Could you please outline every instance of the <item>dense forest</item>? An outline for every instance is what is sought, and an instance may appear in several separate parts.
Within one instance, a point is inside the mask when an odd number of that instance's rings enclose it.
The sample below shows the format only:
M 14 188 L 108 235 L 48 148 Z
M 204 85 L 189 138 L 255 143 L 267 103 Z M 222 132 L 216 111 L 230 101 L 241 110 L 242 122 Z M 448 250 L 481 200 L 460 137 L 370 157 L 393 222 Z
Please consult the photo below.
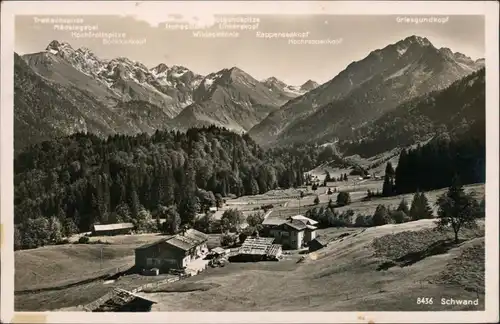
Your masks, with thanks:
M 193 224 L 197 213 L 202 213 L 210 207 L 220 203 L 223 197 L 259 194 L 278 187 L 285 188 L 304 185 L 304 173 L 321 161 L 330 159 L 334 153 L 331 149 L 315 146 L 290 147 L 265 152 L 247 135 L 239 135 L 222 128 L 205 127 L 190 129 L 186 133 L 159 131 L 150 136 L 145 134 L 135 136 L 115 135 L 105 139 L 89 134 L 78 134 L 33 145 L 17 155 L 14 162 L 16 245 L 20 248 L 30 248 L 52 243 L 59 237 L 91 230 L 92 225 L 120 222 L 132 222 L 138 227 L 142 227 L 161 217 L 170 222 Z M 172 216 L 180 219 L 168 219 Z M 56 237 L 50 236 L 56 232 Z
M 484 132 L 482 136 L 475 136 L 472 132 L 468 132 L 460 136 L 450 136 L 446 134 L 442 134 L 433 139 L 428 143 L 410 150 L 402 150 L 394 176 L 394 189 L 398 194 L 414 192 L 418 190 L 424 191 L 447 187 L 451 184 L 454 177 L 458 176 L 462 184 L 480 183 L 485 182 L 486 174 L 486 158 L 485 154 L 486 150 Z

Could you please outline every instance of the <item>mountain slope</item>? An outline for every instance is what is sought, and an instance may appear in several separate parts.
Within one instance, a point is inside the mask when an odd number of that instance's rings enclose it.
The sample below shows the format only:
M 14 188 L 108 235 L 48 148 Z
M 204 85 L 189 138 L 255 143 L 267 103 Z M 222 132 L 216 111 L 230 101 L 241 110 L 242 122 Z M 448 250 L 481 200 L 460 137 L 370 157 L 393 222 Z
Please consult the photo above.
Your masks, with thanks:
M 452 53 L 448 48 L 437 49 L 425 38 L 411 36 L 401 41 L 370 53 L 367 57 L 360 61 L 351 63 L 333 79 L 302 96 L 289 101 L 278 111 L 271 114 L 263 121 L 250 130 L 249 134 L 262 145 L 269 145 L 275 142 L 282 144 L 299 141 L 316 140 L 320 138 L 350 136 L 352 127 L 358 127 L 368 120 L 376 118 L 405 101 L 430 91 L 442 89 L 458 79 L 482 67 L 484 63 L 480 61 L 474 61 L 459 53 Z
M 311 80 L 309 80 L 299 87 L 290 85 L 288 85 L 275 77 L 271 77 L 261 82 L 269 89 L 269 90 L 277 94 L 281 98 L 288 101 L 289 100 L 297 97 L 319 86 L 317 83 Z
M 76 132 L 85 132 L 91 130 L 98 134 L 112 134 L 112 126 L 106 122 L 114 123 L 113 117 L 108 119 L 112 113 L 102 117 L 101 120 L 90 118 L 84 113 L 95 110 L 106 112 L 106 108 L 96 101 L 75 89 L 71 90 L 51 83 L 33 72 L 18 54 L 14 54 L 14 146 L 16 151 L 29 144 L 56 137 L 70 134 Z
M 43 52 L 24 55 L 23 59 L 39 74 L 48 79 L 64 86 L 70 84 L 84 90 L 104 103 L 112 106 L 121 101 L 137 100 L 149 102 L 162 108 L 169 117 L 174 117 L 185 107 L 193 102 L 192 94 L 203 78 L 184 67 L 179 66 L 167 67 L 164 63 L 150 69 L 141 63 L 121 57 L 110 60 L 100 59 L 87 48 L 73 49 L 70 44 L 64 42 L 52 41 Z
M 194 91 L 193 98 L 195 103 L 187 107 L 177 116 L 172 121 L 172 125 L 178 128 L 183 129 L 196 126 L 212 125 L 221 126 L 239 132 L 245 132 L 264 118 L 271 112 L 275 110 L 288 99 L 276 92 L 272 91 L 263 84 L 252 77 L 249 74 L 236 67 L 229 69 L 224 69 L 216 73 L 213 73 L 204 78 L 198 88 Z
M 448 88 L 419 97 L 402 104 L 392 111 L 358 129 L 355 134 L 356 141 L 346 141 L 340 144 L 347 154 L 359 154 L 363 156 L 371 156 L 398 146 L 407 146 L 421 140 L 425 140 L 437 133 L 447 132 L 451 134 L 460 134 L 470 131 L 474 134 L 484 136 L 485 126 L 485 70 L 481 69 L 455 82 Z
M 14 53 L 14 142 L 15 150 L 18 151 L 31 144 L 61 136 L 66 136 L 78 132 L 89 132 L 101 136 L 105 136 L 117 133 L 134 134 L 141 132 L 153 133 L 156 128 L 164 128 L 169 119 L 162 109 L 149 103 L 140 101 L 120 102 L 115 106 L 106 105 L 88 92 L 73 84 L 71 79 L 64 85 L 46 79 L 34 72 L 20 56 Z M 63 65 L 68 69 L 65 71 L 71 71 L 71 66 Z M 90 87 L 95 84 L 87 83 Z

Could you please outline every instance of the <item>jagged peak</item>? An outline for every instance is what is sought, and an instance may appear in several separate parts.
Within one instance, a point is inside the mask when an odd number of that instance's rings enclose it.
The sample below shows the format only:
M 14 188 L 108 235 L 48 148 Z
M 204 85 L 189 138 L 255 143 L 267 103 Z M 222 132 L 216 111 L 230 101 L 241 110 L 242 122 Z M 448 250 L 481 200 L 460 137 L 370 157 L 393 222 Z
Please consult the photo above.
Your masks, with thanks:
M 315 85 L 315 86 L 319 85 L 318 83 L 310 79 L 306 81 L 306 82 L 302 84 L 302 86 L 311 85 Z
M 54 40 L 50 42 L 46 48 L 46 52 L 47 51 L 57 52 L 63 49 L 69 49 L 73 50 L 73 49 L 69 43 L 63 41 L 61 42 L 57 40 Z
M 407 43 L 416 43 L 422 46 L 429 46 L 433 44 L 425 37 L 423 37 L 415 35 L 411 35 L 411 36 L 405 38 L 402 42 Z
M 77 49 L 77 51 L 85 54 L 85 53 L 92 54 L 94 53 L 88 48 L 84 47 L 81 47 Z

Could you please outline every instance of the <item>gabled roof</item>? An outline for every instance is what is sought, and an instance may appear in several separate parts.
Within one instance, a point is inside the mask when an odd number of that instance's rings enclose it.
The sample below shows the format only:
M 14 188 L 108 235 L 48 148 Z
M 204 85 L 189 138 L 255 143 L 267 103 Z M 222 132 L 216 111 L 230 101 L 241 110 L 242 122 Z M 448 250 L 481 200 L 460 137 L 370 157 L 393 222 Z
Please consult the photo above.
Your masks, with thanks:
M 208 235 L 193 229 L 189 229 L 183 234 L 178 234 L 174 236 L 166 241 L 167 244 L 175 247 L 185 251 L 189 250 L 207 241 L 208 239 Z
M 117 223 L 115 224 L 111 224 L 101 225 L 99 224 L 93 225 L 94 231 L 106 231 L 110 230 L 129 229 L 133 229 L 134 227 L 135 226 L 131 223 Z
M 320 244 L 320 245 L 325 246 L 331 242 L 333 240 L 331 239 L 330 239 L 324 236 L 320 236 L 316 237 L 313 241 L 315 241 Z
M 318 224 L 318 222 L 314 220 L 309 218 L 302 215 L 297 215 L 290 217 L 295 220 L 299 220 L 305 222 L 307 226 L 308 225 L 314 225 Z
M 273 244 L 274 238 L 264 237 L 248 237 L 241 246 L 239 250 L 239 254 L 245 254 L 262 255 L 266 254 L 269 249 Z
M 287 221 L 284 219 L 282 219 L 273 217 L 271 218 L 267 218 L 263 221 L 262 225 L 274 226 L 278 226 L 283 224 Z
M 180 249 L 186 251 L 207 241 L 209 237 L 205 234 L 194 229 L 188 229 L 184 234 L 180 233 L 176 235 L 161 239 L 152 243 L 145 244 L 135 249 L 138 250 L 142 250 L 161 243 L 166 243 L 170 245 Z
M 211 250 L 211 251 L 215 253 L 220 254 L 226 253 L 226 250 L 221 247 L 217 247 Z
M 293 220 L 292 218 L 292 220 L 287 222 L 282 225 L 287 226 L 288 226 L 298 231 L 301 231 L 306 229 L 307 227 L 302 221 L 298 220 Z
M 306 225 L 307 228 L 311 230 L 315 230 L 318 228 L 316 226 L 308 225 Z

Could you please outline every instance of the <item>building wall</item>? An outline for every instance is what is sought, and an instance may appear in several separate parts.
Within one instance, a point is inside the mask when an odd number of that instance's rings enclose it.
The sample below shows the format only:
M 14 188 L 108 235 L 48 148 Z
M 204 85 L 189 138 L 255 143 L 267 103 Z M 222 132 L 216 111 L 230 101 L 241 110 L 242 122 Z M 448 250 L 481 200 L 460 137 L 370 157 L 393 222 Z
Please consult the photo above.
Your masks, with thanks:
M 135 263 L 137 267 L 141 269 L 162 268 L 182 268 L 183 261 L 184 255 L 181 251 L 171 247 L 164 243 L 159 243 L 144 249 L 140 249 L 135 251 Z
M 290 248 L 295 249 L 299 249 L 303 246 L 304 242 L 304 231 L 290 231 Z
M 197 259 L 199 254 L 204 250 L 208 250 L 206 243 L 204 243 L 194 248 L 190 251 L 183 253 L 183 251 L 176 249 L 164 243 L 160 243 L 144 249 L 136 250 L 135 257 L 135 263 L 138 268 L 143 269 L 157 268 L 166 269 L 181 269 L 186 266 L 192 261 Z
M 314 230 L 306 230 L 305 232 L 304 243 L 310 242 L 316 238 L 316 231 Z
M 128 234 L 133 230 L 128 228 L 127 229 L 123 229 L 107 230 L 101 230 L 95 231 L 95 230 L 91 233 L 95 236 L 106 236 L 121 235 Z

